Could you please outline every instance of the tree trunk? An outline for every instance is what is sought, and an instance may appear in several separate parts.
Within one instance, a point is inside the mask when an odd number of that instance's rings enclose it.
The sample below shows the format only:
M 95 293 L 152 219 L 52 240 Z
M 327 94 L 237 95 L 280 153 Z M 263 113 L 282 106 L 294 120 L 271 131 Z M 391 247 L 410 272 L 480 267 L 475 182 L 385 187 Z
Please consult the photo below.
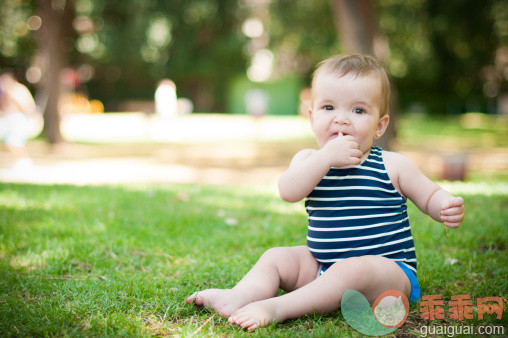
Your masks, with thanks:
M 71 30 L 72 20 L 74 16 L 74 0 L 53 1 L 51 0 L 40 0 L 40 8 L 43 25 L 41 44 L 41 48 L 45 57 L 44 82 L 45 89 L 44 92 L 48 94 L 47 103 L 44 112 L 44 128 L 43 133 L 51 144 L 62 142 L 63 140 L 60 130 L 60 124 L 59 103 L 61 91 L 61 86 L 60 75 L 67 62 L 67 54 L 65 48 L 65 44 Z
M 373 3 L 369 0 L 330 0 L 333 11 L 335 23 L 345 52 L 372 55 L 383 61 L 388 48 L 379 48 L 379 42 L 383 42 L 387 40 L 378 35 L 378 26 Z M 375 144 L 380 146 L 385 149 L 390 149 L 391 143 L 395 140 L 396 132 L 397 103 L 396 100 L 397 94 L 394 87 L 391 85 L 391 95 L 389 107 L 390 115 L 390 123 L 384 135 L 381 139 L 375 141 Z
M 374 38 L 377 31 L 376 27 L 377 25 L 372 4 L 369 0 L 331 0 L 335 21 L 344 49 L 350 53 L 356 53 L 374 55 Z

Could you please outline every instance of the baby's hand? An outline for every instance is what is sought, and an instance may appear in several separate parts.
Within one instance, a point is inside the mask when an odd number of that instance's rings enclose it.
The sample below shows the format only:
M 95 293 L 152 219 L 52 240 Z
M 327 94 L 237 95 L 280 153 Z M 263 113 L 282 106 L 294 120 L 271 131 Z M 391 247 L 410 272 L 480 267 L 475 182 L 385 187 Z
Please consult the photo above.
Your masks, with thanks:
M 336 138 L 329 141 L 323 148 L 327 155 L 330 167 L 342 167 L 356 165 L 360 164 L 362 155 L 362 153 L 359 149 L 359 144 L 355 140 L 353 136 L 340 134 Z
M 441 206 L 441 219 L 445 226 L 447 226 L 451 228 L 455 228 L 459 227 L 461 223 L 464 218 L 464 202 L 463 198 L 459 197 L 453 197 L 453 196 L 444 200 Z

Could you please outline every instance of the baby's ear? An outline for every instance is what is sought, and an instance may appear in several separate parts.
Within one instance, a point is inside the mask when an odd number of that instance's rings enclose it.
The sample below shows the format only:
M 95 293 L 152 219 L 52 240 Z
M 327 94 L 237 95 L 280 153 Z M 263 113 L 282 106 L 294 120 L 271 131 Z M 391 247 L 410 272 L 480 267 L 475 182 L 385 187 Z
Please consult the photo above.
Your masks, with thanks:
M 390 119 L 388 114 L 384 114 L 380 119 L 378 123 L 375 135 L 375 139 L 377 139 L 381 137 L 385 132 L 387 128 L 389 123 L 389 119 Z
M 308 110 L 308 116 L 311 126 L 313 126 L 313 114 L 314 116 L 312 108 L 313 107 L 309 107 Z

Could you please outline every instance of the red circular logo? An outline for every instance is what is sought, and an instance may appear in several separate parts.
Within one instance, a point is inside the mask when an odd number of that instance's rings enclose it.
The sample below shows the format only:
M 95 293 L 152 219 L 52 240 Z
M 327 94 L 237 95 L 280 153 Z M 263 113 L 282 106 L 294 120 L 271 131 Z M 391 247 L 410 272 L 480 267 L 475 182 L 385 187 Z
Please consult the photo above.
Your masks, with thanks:
M 378 297 L 372 306 L 372 310 L 377 321 L 383 326 L 393 328 L 402 326 L 407 318 L 409 311 L 409 302 L 407 296 L 399 290 L 387 290 Z

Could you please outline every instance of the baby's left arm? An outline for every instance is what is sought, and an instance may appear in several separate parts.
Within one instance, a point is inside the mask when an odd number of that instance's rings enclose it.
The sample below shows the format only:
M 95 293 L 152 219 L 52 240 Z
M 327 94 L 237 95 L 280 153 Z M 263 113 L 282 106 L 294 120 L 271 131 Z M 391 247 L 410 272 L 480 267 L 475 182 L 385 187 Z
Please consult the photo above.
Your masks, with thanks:
M 403 155 L 392 153 L 390 160 L 396 162 L 389 165 L 397 171 L 396 175 L 398 182 L 398 186 L 402 193 L 414 203 L 421 210 L 430 216 L 435 220 L 442 223 L 446 226 L 453 228 L 459 227 L 464 217 L 464 200 L 460 197 L 455 197 L 427 178 L 416 165 L 413 161 Z

